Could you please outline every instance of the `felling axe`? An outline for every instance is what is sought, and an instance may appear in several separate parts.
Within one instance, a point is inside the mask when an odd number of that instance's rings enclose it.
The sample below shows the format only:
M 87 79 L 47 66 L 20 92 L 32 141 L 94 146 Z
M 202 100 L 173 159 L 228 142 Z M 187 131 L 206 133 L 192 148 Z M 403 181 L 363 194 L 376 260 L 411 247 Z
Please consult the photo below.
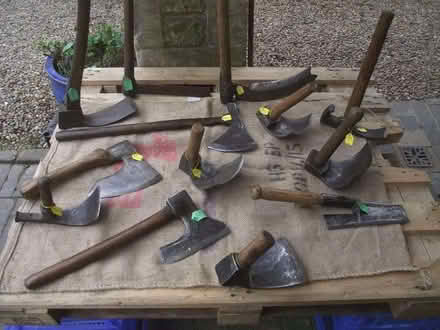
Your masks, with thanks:
M 367 52 L 366 56 L 363 61 L 359 72 L 358 77 L 345 111 L 345 115 L 347 115 L 352 107 L 360 107 L 369 83 L 382 49 L 390 26 L 394 17 L 393 11 L 383 11 L 381 14 Z M 354 127 L 352 133 L 357 136 L 372 140 L 382 140 L 386 138 L 386 128 L 368 129 L 360 127 Z M 325 109 L 320 119 L 321 123 L 336 128 L 343 122 L 343 117 L 334 115 L 335 107 L 331 105 Z
M 172 263 L 184 259 L 213 244 L 230 233 L 228 227 L 223 223 L 207 216 L 202 210 L 197 208 L 186 191 L 181 191 L 167 200 L 165 207 L 145 220 L 69 258 L 64 260 L 28 277 L 25 281 L 26 288 L 31 289 L 35 289 L 80 269 L 91 263 L 96 261 L 133 242 L 137 239 L 158 229 L 165 225 L 174 219 L 179 217 L 184 221 L 185 227 L 185 232 L 183 236 L 175 242 L 161 248 L 161 258 L 164 263 Z
M 217 31 L 218 53 L 220 64 L 220 98 L 222 103 L 225 104 L 238 100 L 249 101 L 267 101 L 285 97 L 291 94 L 316 78 L 316 76 L 311 74 L 311 69 L 308 68 L 296 75 L 283 80 L 264 82 L 256 82 L 249 85 L 250 86 L 233 85 L 232 81 L 231 66 L 230 35 L 229 12 L 229 0 L 216 0 L 217 20 Z
M 324 217 L 329 230 L 359 227 L 377 225 L 400 224 L 408 223 L 409 220 L 405 210 L 401 205 L 370 202 L 366 202 L 342 196 L 321 194 L 310 192 L 298 192 L 286 190 L 276 189 L 256 185 L 251 187 L 251 196 L 253 200 L 261 199 L 273 201 L 289 202 L 293 202 L 306 207 L 317 205 L 324 207 L 345 208 L 352 210 L 352 214 L 325 214 Z
M 100 210 L 100 189 L 97 187 L 89 193 L 87 199 L 77 206 L 70 208 L 61 208 L 54 203 L 52 193 L 50 187 L 50 179 L 47 177 L 40 177 L 39 182 L 40 196 L 41 200 L 40 207 L 41 214 L 33 213 L 16 212 L 15 222 L 27 222 L 44 223 L 73 226 L 83 226 L 92 224 L 98 221 Z
M 116 173 L 97 182 L 100 187 L 100 198 L 112 197 L 142 189 L 161 181 L 161 175 L 145 161 L 141 155 L 137 153 L 134 145 L 126 140 L 112 146 L 107 149 L 97 149 L 88 154 L 76 161 L 56 169 L 50 172 L 46 175 L 53 184 L 65 181 L 81 173 L 93 168 L 110 165 L 118 161 L 124 160 L 123 167 Z M 26 198 L 37 198 L 40 191 L 38 177 L 26 182 L 21 186 L 20 191 Z
M 347 187 L 352 184 L 354 180 L 358 178 L 365 173 L 370 166 L 372 161 L 372 151 L 368 143 L 351 159 L 340 161 L 329 160 L 330 158 L 345 138 L 348 133 L 350 133 L 355 124 L 359 122 L 363 116 L 363 111 L 358 108 L 352 108 L 343 121 L 333 133 L 326 143 L 319 151 L 313 150 L 310 152 L 305 162 L 304 167 L 308 172 L 317 177 L 328 186 L 334 189 L 341 189 Z
M 81 96 L 80 96 L 82 77 L 86 59 L 90 17 L 90 0 L 78 0 L 77 3 L 78 8 L 77 13 L 77 31 L 75 43 L 75 48 L 71 74 L 65 99 L 66 106 L 66 110 L 58 112 L 58 121 L 60 129 L 85 126 L 103 126 L 120 121 L 136 112 L 136 106 L 131 97 L 135 96 L 136 84 L 134 77 L 134 59 L 133 20 L 133 0 L 124 0 L 124 34 L 124 63 L 123 92 L 126 96 L 124 100 L 104 110 L 88 115 L 84 115 L 80 103 Z
M 238 107 L 236 103 L 228 103 L 227 106 L 231 120 L 230 125 L 224 134 L 223 134 L 214 141 L 209 144 L 208 147 L 210 149 L 222 152 L 238 152 L 251 151 L 257 148 L 257 144 L 249 134 L 245 125 L 240 118 L 240 112 Z
M 237 176 L 243 165 L 244 161 L 244 157 L 241 155 L 231 162 L 216 169 L 213 164 L 202 160 L 199 152 L 204 132 L 204 128 L 200 123 L 196 123 L 192 127 L 190 139 L 187 149 L 183 154 L 180 160 L 179 167 L 180 170 L 189 175 L 194 185 L 200 189 L 206 190 L 218 185 L 222 185 L 228 182 Z
M 299 119 L 288 119 L 282 116 L 282 114 L 303 100 L 316 90 L 317 86 L 315 82 L 310 82 L 293 94 L 284 99 L 280 102 L 272 106 L 264 106 L 259 108 L 256 115 L 262 125 L 269 134 L 278 138 L 286 138 L 293 135 L 302 135 L 310 123 L 311 114 Z
M 282 238 L 276 241 L 269 232 L 263 230 L 251 243 L 238 253 L 232 253 L 222 259 L 215 267 L 219 283 L 224 286 L 238 286 L 252 288 L 278 288 L 299 285 L 305 283 L 305 273 L 303 264 L 300 261 L 295 252 L 286 239 Z

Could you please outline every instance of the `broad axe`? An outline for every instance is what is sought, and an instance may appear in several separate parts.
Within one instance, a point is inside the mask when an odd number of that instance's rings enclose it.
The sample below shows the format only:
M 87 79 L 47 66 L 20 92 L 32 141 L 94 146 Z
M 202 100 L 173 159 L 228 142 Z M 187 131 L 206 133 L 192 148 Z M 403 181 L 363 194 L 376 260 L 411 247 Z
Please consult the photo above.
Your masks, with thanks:
M 354 180 L 358 178 L 367 171 L 372 161 L 372 152 L 368 141 L 365 145 L 352 159 L 341 161 L 330 160 L 330 158 L 343 141 L 347 134 L 351 132 L 352 128 L 362 119 L 364 112 L 358 108 L 353 108 L 345 117 L 342 123 L 336 129 L 323 147 L 319 151 L 315 150 L 311 150 L 305 162 L 304 167 L 308 172 L 317 177 L 328 186 L 334 189 L 341 189 L 347 187 L 352 184 Z
M 308 68 L 296 75 L 283 80 L 263 82 L 257 82 L 253 83 L 248 86 L 244 86 L 238 85 L 234 86 L 232 82 L 231 65 L 230 36 L 229 11 L 229 0 L 216 0 L 217 20 L 217 30 L 218 52 L 220 64 L 220 98 L 222 103 L 225 104 L 239 100 L 248 101 L 267 101 L 285 97 L 291 94 L 316 78 L 316 76 L 311 74 L 311 67 Z
M 303 100 L 315 91 L 317 87 L 316 82 L 310 82 L 294 93 L 273 106 L 262 106 L 256 113 L 257 117 L 265 130 L 271 135 L 280 139 L 289 137 L 293 135 L 297 136 L 303 134 L 306 129 L 310 124 L 311 118 L 311 114 L 299 119 L 288 119 L 282 116 L 282 114 Z
M 230 233 L 229 229 L 224 223 L 209 217 L 202 210 L 198 209 L 187 192 L 183 190 L 167 200 L 166 206 L 159 211 L 148 218 L 129 228 L 87 249 L 82 251 L 71 257 L 44 269 L 28 277 L 25 281 L 26 288 L 31 289 L 35 289 L 80 269 L 91 263 L 111 254 L 115 251 L 156 230 L 167 224 L 177 217 L 179 217 L 183 220 L 185 227 L 185 232 L 183 236 L 175 242 L 162 247 L 160 251 L 162 263 L 173 263 L 188 257 L 213 244 Z
M 46 175 L 50 180 L 52 184 L 59 183 L 90 169 L 102 166 L 107 166 L 121 160 L 124 162 L 123 167 L 114 174 L 102 179 L 98 180 L 92 190 L 99 185 L 101 198 L 113 197 L 143 189 L 158 182 L 162 179 L 161 175 L 147 162 L 143 159 L 142 155 L 138 154 L 134 145 L 126 140 L 112 146 L 107 149 L 97 149 L 74 162 L 53 170 Z M 28 199 L 38 197 L 39 191 L 39 180 L 36 178 L 24 183 L 20 188 L 20 192 Z
M 255 185 L 251 187 L 251 198 L 255 200 L 261 199 L 270 201 L 293 202 L 304 207 L 310 207 L 316 205 L 324 207 L 344 208 L 352 210 L 351 214 L 344 213 L 342 214 L 325 214 L 323 216 L 329 230 L 341 229 L 377 225 L 402 224 L 408 223 L 409 220 L 404 208 L 401 205 L 372 202 L 365 202 L 355 199 L 343 196 L 322 194 L 311 192 L 301 192 L 265 187 Z
M 114 105 L 104 110 L 92 114 L 84 115 L 80 104 L 81 96 L 81 90 L 83 71 L 87 54 L 87 48 L 90 18 L 90 0 L 78 0 L 77 3 L 78 8 L 77 13 L 77 30 L 71 76 L 69 82 L 65 99 L 66 110 L 58 112 L 58 122 L 61 129 L 86 126 L 103 126 L 120 121 L 136 112 L 136 105 L 132 99 L 136 94 L 136 83 L 134 75 L 134 37 L 133 0 L 124 0 L 124 75 L 122 83 L 123 89 L 123 93 L 126 97 L 121 101 Z
M 231 118 L 231 123 L 226 132 L 209 144 L 208 147 L 210 149 L 222 152 L 238 152 L 251 151 L 257 148 L 257 144 L 249 134 L 245 125 L 240 118 L 240 111 L 236 103 L 228 103 L 227 106 L 228 111 Z
M 294 250 L 286 239 L 282 238 L 275 241 L 272 235 L 268 231 L 263 231 L 239 253 L 232 253 L 222 259 L 215 267 L 219 283 L 224 286 L 238 286 L 250 288 L 277 288 L 294 286 L 306 283 L 304 265 L 301 263 Z
M 100 200 L 100 188 L 97 187 L 89 193 L 87 199 L 78 205 L 72 208 L 60 208 L 54 203 L 52 193 L 50 187 L 50 179 L 47 177 L 39 177 L 39 182 L 40 196 L 41 200 L 40 205 L 40 214 L 36 213 L 30 213 L 16 212 L 15 222 L 30 222 L 54 224 L 72 226 L 84 226 L 92 224 L 98 221 L 101 203 Z
M 192 126 L 190 140 L 188 146 L 185 152 L 183 153 L 179 163 L 179 168 L 190 177 L 194 185 L 200 189 L 205 190 L 212 188 L 218 185 L 222 185 L 230 181 L 238 175 L 244 163 L 244 157 L 241 155 L 229 163 L 223 165 L 217 169 L 210 163 L 202 160 L 199 153 L 202 139 L 203 140 L 204 128 L 200 123 L 196 123 Z
M 393 11 L 383 11 L 381 14 L 367 52 L 366 56 L 363 61 L 358 76 L 357 81 L 354 87 L 346 108 L 344 116 L 347 115 L 352 107 L 360 107 L 369 83 L 382 49 L 390 26 L 394 17 Z M 387 128 L 369 129 L 358 127 L 354 127 L 351 132 L 357 136 L 372 140 L 382 140 L 387 138 Z M 325 125 L 335 128 L 339 126 L 343 121 L 343 117 L 334 115 L 335 107 L 332 103 L 324 111 L 321 116 L 320 122 Z

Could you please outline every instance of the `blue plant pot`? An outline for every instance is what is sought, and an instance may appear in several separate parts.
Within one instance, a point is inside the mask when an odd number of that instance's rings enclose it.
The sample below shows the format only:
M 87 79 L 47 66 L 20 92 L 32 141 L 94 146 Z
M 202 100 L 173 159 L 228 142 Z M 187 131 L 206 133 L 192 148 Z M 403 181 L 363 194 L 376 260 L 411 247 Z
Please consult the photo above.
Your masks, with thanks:
M 64 98 L 66 93 L 68 82 L 68 78 L 61 75 L 57 72 L 54 66 L 54 61 L 52 57 L 48 56 L 45 65 L 45 69 L 49 77 L 50 82 L 52 91 L 57 103 L 60 104 L 64 103 Z

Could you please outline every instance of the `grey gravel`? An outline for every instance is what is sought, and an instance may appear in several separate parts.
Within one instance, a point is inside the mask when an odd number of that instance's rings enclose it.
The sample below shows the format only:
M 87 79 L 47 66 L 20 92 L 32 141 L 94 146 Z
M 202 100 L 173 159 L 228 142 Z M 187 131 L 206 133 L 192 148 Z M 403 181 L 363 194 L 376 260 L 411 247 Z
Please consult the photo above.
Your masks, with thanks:
M 406 100 L 440 96 L 440 1 L 436 0 L 281 0 L 256 0 L 255 27 L 255 63 L 259 66 L 298 66 L 359 67 L 382 9 L 393 9 L 396 15 L 383 52 L 375 72 L 379 90 L 390 99 Z M 41 38 L 69 38 L 73 40 L 76 15 L 76 0 L 0 0 L 0 20 L 2 24 L 0 31 L 0 45 L 2 50 L 0 58 L 0 121 L 1 127 L 0 150 L 16 150 L 46 147 L 40 135 L 55 112 L 55 104 L 43 66 L 44 58 L 35 47 L 35 42 Z M 118 0 L 92 1 L 92 27 L 99 23 L 120 23 L 122 18 L 122 1 Z
M 397 100 L 419 99 L 429 97 L 438 97 L 440 93 L 440 0 L 344 0 L 256 0 L 255 23 L 255 62 L 257 66 L 305 66 L 309 65 L 331 67 L 359 67 L 367 49 L 376 24 L 382 10 L 391 9 L 395 14 L 383 51 L 375 72 L 378 90 L 390 99 Z
M 45 58 L 36 48 L 36 42 L 40 39 L 65 39 L 74 40 L 75 34 L 76 12 L 76 0 L 0 0 L 0 20 L 2 24 L 0 31 L 0 45 L 1 49 L 0 62 L 0 124 L 1 128 L 0 145 L 0 150 L 17 150 L 47 147 L 41 137 L 41 133 L 47 126 L 55 111 L 55 102 L 49 87 L 49 81 L 43 69 Z M 91 30 L 99 23 L 108 23 L 120 25 L 122 17 L 122 1 L 118 0 L 92 1 L 91 20 Z

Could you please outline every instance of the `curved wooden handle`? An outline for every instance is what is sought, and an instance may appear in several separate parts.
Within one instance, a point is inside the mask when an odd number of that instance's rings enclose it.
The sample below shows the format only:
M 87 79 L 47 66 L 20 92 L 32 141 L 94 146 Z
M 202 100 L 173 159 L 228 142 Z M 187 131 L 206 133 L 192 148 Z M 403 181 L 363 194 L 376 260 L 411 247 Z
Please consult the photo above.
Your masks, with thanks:
M 55 205 L 50 187 L 50 180 L 47 176 L 43 176 L 38 179 L 38 182 L 40 194 L 41 204 L 45 207 L 50 207 Z
M 240 267 L 245 269 L 250 267 L 253 263 L 271 247 L 272 247 L 275 241 L 273 237 L 270 233 L 266 231 L 262 231 L 252 242 L 239 253 L 237 260 Z
M 196 162 L 199 158 L 199 153 L 203 136 L 204 134 L 204 128 L 202 124 L 198 122 L 192 126 L 190 139 L 189 142 L 187 149 L 185 152 L 185 157 L 191 162 Z
M 98 260 L 110 254 L 124 246 L 134 241 L 138 238 L 159 228 L 173 219 L 174 215 L 168 206 L 150 217 L 131 227 L 71 257 L 46 268 L 32 275 L 25 279 L 25 287 L 29 289 L 35 289 L 43 285 L 60 278 L 84 267 L 89 264 Z
M 46 175 L 51 183 L 55 183 L 63 181 L 68 179 L 82 172 L 95 167 L 108 165 L 114 162 L 114 160 L 110 154 L 106 150 L 102 149 L 96 149 L 91 153 L 72 163 L 61 167 L 51 172 Z M 26 182 L 20 187 L 20 191 L 25 198 L 38 198 L 39 194 L 39 179 L 35 178 L 31 180 Z
M 261 199 L 273 201 L 291 202 L 295 202 L 303 206 L 309 206 L 319 204 L 321 203 L 321 198 L 320 194 L 309 192 L 298 192 L 286 190 L 268 188 L 257 185 L 251 187 L 251 196 L 253 200 Z
M 270 120 L 278 120 L 282 114 L 303 100 L 311 94 L 317 89 L 317 83 L 313 81 L 307 84 L 296 92 L 285 98 L 278 103 L 271 107 L 271 111 Z

